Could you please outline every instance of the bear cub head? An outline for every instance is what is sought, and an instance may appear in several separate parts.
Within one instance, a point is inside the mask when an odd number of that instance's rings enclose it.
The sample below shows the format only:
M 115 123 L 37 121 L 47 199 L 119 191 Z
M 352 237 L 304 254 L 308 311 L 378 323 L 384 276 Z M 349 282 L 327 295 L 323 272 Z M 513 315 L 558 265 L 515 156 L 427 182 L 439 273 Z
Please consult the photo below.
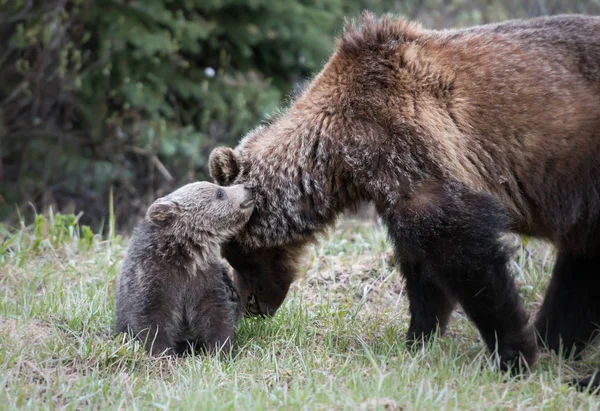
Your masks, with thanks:
M 148 208 L 146 215 L 147 219 L 162 230 L 167 235 L 198 242 L 203 239 L 208 241 L 221 243 L 239 231 L 248 221 L 253 211 L 254 202 L 253 193 L 242 185 L 223 187 L 207 182 L 198 182 L 185 185 L 166 196 L 158 199 Z
M 167 195 L 156 200 L 148 209 L 145 217 L 137 226 L 130 242 L 117 283 L 115 303 L 116 307 L 116 331 L 129 333 L 141 341 L 152 355 L 164 354 L 177 355 L 200 349 L 213 353 L 221 349 L 226 352 L 231 350 L 237 321 L 240 317 L 242 308 L 239 295 L 231 280 L 231 268 L 221 257 L 220 244 L 238 232 L 247 223 L 254 209 L 253 193 L 242 185 L 223 187 L 206 182 L 196 182 L 184 186 Z

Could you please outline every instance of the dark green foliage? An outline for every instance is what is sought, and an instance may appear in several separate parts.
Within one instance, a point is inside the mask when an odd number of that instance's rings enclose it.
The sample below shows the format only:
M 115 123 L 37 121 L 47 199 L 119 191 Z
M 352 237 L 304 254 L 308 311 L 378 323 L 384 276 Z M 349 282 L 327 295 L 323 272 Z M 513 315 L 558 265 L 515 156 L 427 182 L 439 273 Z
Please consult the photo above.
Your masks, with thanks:
M 342 29 L 344 16 L 355 17 L 365 7 L 379 14 L 390 10 L 418 18 L 431 27 L 455 26 L 534 14 L 565 12 L 599 12 L 595 3 L 529 0 L 516 2 L 428 0 L 189 0 L 0 0 L 0 218 L 6 219 L 20 209 L 21 213 L 31 213 L 30 203 L 42 213 L 50 206 L 65 213 L 83 211 L 82 223 L 97 225 L 107 220 L 109 190 L 113 188 L 117 227 L 127 230 L 153 199 L 189 181 L 208 178 L 205 162 L 210 151 L 216 144 L 233 145 L 263 118 L 288 101 L 291 93 L 322 66 L 332 49 L 334 35 Z
M 69 211 L 84 210 L 83 221 L 96 223 L 106 216 L 108 188 L 114 186 L 116 219 L 121 225 L 143 210 L 149 201 L 185 182 L 206 177 L 205 159 L 214 144 L 233 144 L 263 117 L 275 110 L 294 82 L 309 75 L 324 61 L 331 49 L 332 32 L 341 14 L 339 1 L 302 1 L 151 0 L 137 1 L 113 0 L 86 0 L 34 2 L 23 0 L 3 1 L 1 19 L 0 99 L 2 163 L 0 182 L 4 215 L 30 202 L 40 208 L 50 206 Z

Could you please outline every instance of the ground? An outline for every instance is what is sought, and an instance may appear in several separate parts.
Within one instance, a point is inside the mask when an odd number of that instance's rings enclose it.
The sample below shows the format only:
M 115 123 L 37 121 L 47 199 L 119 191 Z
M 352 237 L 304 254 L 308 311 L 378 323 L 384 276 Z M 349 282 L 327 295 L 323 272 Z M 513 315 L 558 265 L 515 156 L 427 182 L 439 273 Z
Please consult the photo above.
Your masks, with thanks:
M 365 410 L 506 408 L 511 409 L 598 409 L 600 396 L 579 393 L 563 383 L 575 375 L 592 373 L 600 360 L 599 350 L 593 346 L 582 361 L 562 360 L 556 355 L 544 354 L 524 379 L 510 378 L 497 370 L 473 327 L 460 310 L 454 313 L 446 336 L 435 340 L 430 347 L 412 354 L 407 351 L 402 338 L 408 327 L 407 299 L 384 230 L 375 219 L 342 218 L 328 236 L 310 250 L 302 275 L 278 313 L 272 320 L 246 319 L 240 323 L 237 339 L 238 355 L 233 361 L 199 356 L 174 360 L 149 358 L 139 346 L 112 335 L 114 286 L 128 238 L 114 235 L 114 229 L 102 236 L 78 227 L 75 216 L 51 215 L 17 231 L 0 227 L 0 381 L 1 408 L 45 408 L 104 409 L 111 408 L 252 409 L 340 409 Z M 509 237 L 519 249 L 512 264 L 528 311 L 534 313 L 540 304 L 553 262 L 552 250 L 545 244 Z

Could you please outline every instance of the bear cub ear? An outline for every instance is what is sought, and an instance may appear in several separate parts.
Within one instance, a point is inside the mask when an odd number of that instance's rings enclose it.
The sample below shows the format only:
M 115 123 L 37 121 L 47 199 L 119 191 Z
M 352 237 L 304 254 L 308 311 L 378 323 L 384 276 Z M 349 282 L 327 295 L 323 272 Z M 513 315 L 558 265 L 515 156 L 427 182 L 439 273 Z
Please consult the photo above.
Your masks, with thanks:
M 233 150 L 228 147 L 215 147 L 212 151 L 209 157 L 209 167 L 211 176 L 217 184 L 224 186 L 231 185 L 240 172 L 237 157 Z
M 166 223 L 174 219 L 178 214 L 178 210 L 179 206 L 177 202 L 163 198 L 158 198 L 148 209 L 146 215 L 149 220 L 155 223 Z

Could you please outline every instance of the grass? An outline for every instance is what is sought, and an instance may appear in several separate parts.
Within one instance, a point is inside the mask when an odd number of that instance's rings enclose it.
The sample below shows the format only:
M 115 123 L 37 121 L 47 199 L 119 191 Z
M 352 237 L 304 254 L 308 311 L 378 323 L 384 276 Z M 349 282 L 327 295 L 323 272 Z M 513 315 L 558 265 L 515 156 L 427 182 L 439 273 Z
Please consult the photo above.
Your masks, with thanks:
M 0 387 L 1 409 L 207 409 L 348 409 L 357 410 L 442 409 L 598 409 L 600 397 L 578 392 L 563 383 L 571 377 L 593 372 L 600 361 L 597 348 L 592 347 L 582 361 L 565 360 L 544 352 L 529 374 L 522 379 L 510 378 L 496 370 L 475 329 L 460 310 L 454 313 L 447 335 L 415 353 L 408 352 L 402 339 L 408 325 L 407 300 L 400 275 L 391 264 L 392 257 L 384 230 L 371 220 L 345 219 L 307 255 L 303 276 L 295 285 L 277 315 L 270 320 L 244 319 L 239 326 L 237 340 L 240 355 L 232 361 L 198 356 L 174 360 L 149 358 L 139 346 L 112 334 L 114 285 L 128 239 L 115 236 L 113 227 L 105 238 L 77 225 L 76 216 L 38 216 L 33 224 L 15 231 L 0 227 Z M 540 304 L 553 262 L 552 252 L 543 244 L 529 242 L 521 245 L 513 263 L 528 311 L 534 312 Z

